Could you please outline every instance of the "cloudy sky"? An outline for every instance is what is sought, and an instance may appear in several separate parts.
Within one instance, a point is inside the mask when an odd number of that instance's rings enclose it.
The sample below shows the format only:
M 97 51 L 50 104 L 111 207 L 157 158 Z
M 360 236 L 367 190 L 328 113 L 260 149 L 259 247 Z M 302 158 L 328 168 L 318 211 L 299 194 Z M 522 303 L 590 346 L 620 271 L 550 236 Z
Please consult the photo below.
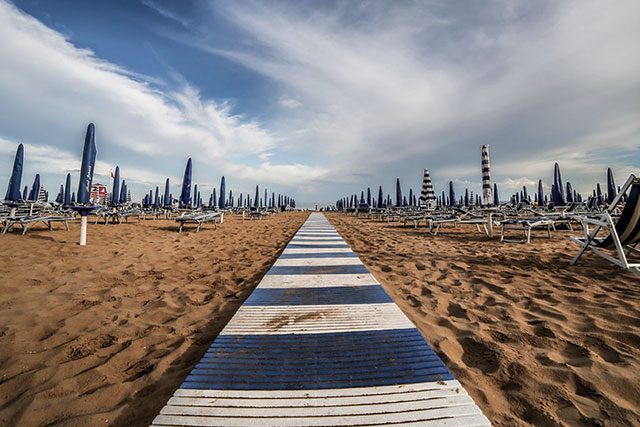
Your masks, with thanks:
M 606 167 L 612 167 L 619 184 L 640 165 L 640 4 L 637 0 L 601 1 L 458 0 L 412 1 L 166 1 L 0 0 L 0 183 L 7 183 L 17 143 L 25 143 L 25 183 L 30 185 L 36 172 L 41 174 L 45 186 L 54 193 L 68 171 L 77 176 L 85 128 L 90 121 L 96 124 L 98 149 L 97 182 L 107 182 L 110 169 L 118 165 L 135 198 L 171 177 L 175 195 L 188 157 L 194 157 L 194 181 L 201 186 L 205 201 L 223 174 L 234 193 L 254 191 L 255 185 L 293 195 L 302 203 L 329 202 L 341 196 L 380 185 L 390 194 L 398 177 L 405 191 L 419 189 L 424 168 L 429 168 L 438 194 L 453 179 L 458 192 L 467 187 L 477 193 L 481 186 L 480 145 L 490 144 L 493 179 L 503 197 L 525 184 L 533 188 L 539 177 L 549 186 L 555 161 L 559 161 L 564 177 L 584 194 L 605 179 Z

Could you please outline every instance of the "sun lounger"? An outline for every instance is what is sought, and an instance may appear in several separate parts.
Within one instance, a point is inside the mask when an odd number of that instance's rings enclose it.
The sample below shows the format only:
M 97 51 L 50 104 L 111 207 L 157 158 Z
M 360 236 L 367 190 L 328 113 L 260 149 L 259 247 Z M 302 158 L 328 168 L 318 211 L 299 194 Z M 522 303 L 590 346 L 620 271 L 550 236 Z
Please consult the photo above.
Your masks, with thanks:
M 631 253 L 640 254 L 636 246 L 640 240 L 640 179 L 631 174 L 624 186 L 610 205 L 598 218 L 580 217 L 584 232 L 584 238 L 569 237 L 571 240 L 579 244 L 581 248 L 575 257 L 569 263 L 574 266 L 588 248 L 598 255 L 619 266 L 640 276 L 640 263 L 630 263 L 627 258 Z M 612 214 L 625 192 L 630 189 L 629 197 L 619 218 L 614 224 Z M 595 236 L 603 229 L 609 230 L 609 234 L 606 238 L 600 239 Z M 617 254 L 617 258 L 603 252 L 604 248 L 614 248 Z M 595 226 L 594 231 L 589 231 L 589 226 Z
M 508 219 L 500 222 L 501 228 L 501 242 L 516 243 L 530 243 L 531 231 L 536 228 L 546 228 L 548 233 L 548 237 L 551 238 L 551 231 L 554 226 L 554 220 L 549 218 L 541 217 L 532 217 L 528 218 Z M 519 230 L 523 231 L 527 239 L 525 240 L 504 239 L 505 230 Z
M 195 213 L 182 215 L 174 219 L 179 223 L 179 232 L 181 233 L 183 229 L 184 225 L 189 223 L 197 225 L 196 232 L 199 232 L 203 224 L 214 222 L 214 228 L 217 228 L 216 222 L 221 222 L 222 218 L 222 212 L 197 212 Z
M 20 225 L 22 228 L 22 235 L 24 235 L 32 224 L 39 222 L 46 224 L 49 230 L 52 230 L 52 222 L 63 222 L 67 231 L 69 230 L 68 221 L 74 220 L 74 218 L 69 216 L 45 215 L 24 216 L 8 217 L 4 219 L 4 226 L 1 233 L 4 234 L 16 225 Z

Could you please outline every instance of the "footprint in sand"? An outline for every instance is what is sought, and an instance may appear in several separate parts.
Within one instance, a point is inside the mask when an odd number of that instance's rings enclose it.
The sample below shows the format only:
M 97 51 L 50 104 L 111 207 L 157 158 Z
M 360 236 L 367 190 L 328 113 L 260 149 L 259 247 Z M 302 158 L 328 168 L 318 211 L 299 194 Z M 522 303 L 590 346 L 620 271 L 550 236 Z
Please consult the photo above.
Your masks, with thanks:
M 462 361 L 469 367 L 480 369 L 485 374 L 490 374 L 496 372 L 500 366 L 498 355 L 494 350 L 488 347 L 486 343 L 470 338 L 457 339 L 464 351 L 462 357 Z

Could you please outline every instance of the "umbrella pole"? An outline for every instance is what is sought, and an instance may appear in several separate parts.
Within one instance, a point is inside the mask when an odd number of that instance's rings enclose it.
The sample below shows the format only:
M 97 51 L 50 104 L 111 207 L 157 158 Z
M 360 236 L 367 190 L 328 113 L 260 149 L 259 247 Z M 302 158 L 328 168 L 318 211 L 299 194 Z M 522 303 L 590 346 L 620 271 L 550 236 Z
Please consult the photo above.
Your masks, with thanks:
M 86 215 L 82 215 L 81 218 L 80 238 L 80 242 L 79 245 L 82 246 L 86 246 L 87 223 L 87 219 L 88 219 Z

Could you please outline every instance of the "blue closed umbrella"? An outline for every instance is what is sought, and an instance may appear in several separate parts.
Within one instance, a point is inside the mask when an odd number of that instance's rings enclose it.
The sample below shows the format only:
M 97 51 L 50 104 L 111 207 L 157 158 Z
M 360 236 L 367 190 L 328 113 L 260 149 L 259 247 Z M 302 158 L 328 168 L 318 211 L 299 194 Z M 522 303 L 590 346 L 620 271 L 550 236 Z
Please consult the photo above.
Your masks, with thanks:
M 226 207 L 225 197 L 226 191 L 226 187 L 225 178 L 223 175 L 221 179 L 220 189 L 220 193 L 219 208 L 221 209 L 225 209 Z
M 64 192 L 64 204 L 65 206 L 69 206 L 71 201 L 71 193 L 70 189 L 71 181 L 70 173 L 68 173 L 66 179 L 65 187 Z
M 192 206 L 195 207 L 199 206 L 198 205 L 198 196 L 199 192 L 198 191 L 198 187 L 196 183 L 194 186 L 193 196 L 194 195 L 192 202 Z
M 396 207 L 400 207 L 402 204 L 402 193 L 399 178 L 397 178 L 396 185 Z
M 596 193 L 597 201 L 597 205 L 599 206 L 604 204 L 604 202 L 600 184 L 598 182 L 597 184 Z
M 613 173 L 611 169 L 612 168 L 608 168 L 607 173 L 607 199 L 608 203 L 614 202 L 613 201 L 616 196 L 616 188 Z
M 381 186 L 379 186 L 378 199 L 378 208 L 383 208 L 384 200 L 383 201 L 384 196 L 383 195 L 383 191 Z
M 187 162 L 184 174 L 180 199 L 180 205 L 185 206 L 189 205 L 191 197 L 191 190 L 192 168 L 192 160 L 190 157 Z
M 112 194 L 112 204 L 116 205 L 117 204 L 119 203 L 120 197 L 120 192 L 119 194 L 120 188 L 120 175 L 119 168 L 120 167 L 116 166 L 113 183 Z
M 75 192 L 72 192 L 71 201 L 71 203 L 75 203 L 76 199 L 75 196 Z
M 499 206 L 499 200 L 497 184 L 495 183 L 494 182 L 493 195 L 493 203 L 495 206 Z
M 372 206 L 372 203 L 371 190 L 369 186 L 367 189 L 367 201 L 368 206 Z
M 58 194 L 56 198 L 56 202 L 62 204 L 64 201 L 64 190 L 63 185 L 60 185 L 60 189 Z
M 229 204 L 232 209 L 234 206 L 233 195 L 232 190 L 229 190 Z
M 156 186 L 155 193 L 154 204 L 154 208 L 157 209 L 159 208 L 160 201 L 159 200 L 159 188 L 160 187 Z
M 28 186 L 25 186 L 22 193 L 22 200 L 28 200 Z
M 171 205 L 172 203 L 170 193 L 170 181 L 168 177 L 166 180 L 165 186 L 164 201 L 164 206 L 165 208 Z
M 258 207 L 259 205 L 259 187 L 260 186 L 256 185 L 255 197 L 254 202 L 254 207 Z
M 469 205 L 469 193 L 468 189 L 465 189 L 464 204 L 464 206 L 468 207 Z
M 5 200 L 10 201 L 16 201 L 20 200 L 20 193 L 24 156 L 24 149 L 23 144 L 19 144 L 14 160 L 12 172 L 9 182 L 8 188 L 6 193 Z
M 543 184 L 541 180 L 541 178 L 538 183 L 538 203 L 540 207 L 541 205 L 542 207 L 544 198 L 543 195 Z
M 217 199 L 216 190 L 214 186 L 212 193 L 213 206 L 216 207 L 219 205 L 219 200 Z
M 566 205 L 564 193 L 560 171 L 558 163 L 555 163 L 554 168 L 554 193 L 552 193 L 553 201 L 556 206 L 562 206 Z
M 526 186 L 523 186 L 523 195 L 522 193 L 523 199 L 524 199 L 528 200 L 529 198 L 527 191 Z
M 455 206 L 455 196 L 454 185 L 452 181 L 450 181 L 449 184 L 449 200 L 450 206 Z
M 126 202 L 126 181 L 123 179 L 121 183 L 120 193 L 118 202 L 121 203 L 121 204 Z
M 78 191 L 78 204 L 88 204 L 90 200 L 91 189 L 94 172 L 97 151 L 95 141 L 95 127 L 93 123 L 90 123 L 87 128 L 83 150 L 82 158 Z
M 409 194 L 408 202 L 411 206 L 413 203 L 413 193 L 411 188 L 410 187 Z
M 40 175 L 36 174 L 33 185 L 28 198 L 29 200 L 33 200 L 37 201 L 39 195 L 40 189 Z
M 570 182 L 567 182 L 566 185 L 566 199 L 568 203 L 571 203 L 575 201 L 573 195 L 573 190 Z

